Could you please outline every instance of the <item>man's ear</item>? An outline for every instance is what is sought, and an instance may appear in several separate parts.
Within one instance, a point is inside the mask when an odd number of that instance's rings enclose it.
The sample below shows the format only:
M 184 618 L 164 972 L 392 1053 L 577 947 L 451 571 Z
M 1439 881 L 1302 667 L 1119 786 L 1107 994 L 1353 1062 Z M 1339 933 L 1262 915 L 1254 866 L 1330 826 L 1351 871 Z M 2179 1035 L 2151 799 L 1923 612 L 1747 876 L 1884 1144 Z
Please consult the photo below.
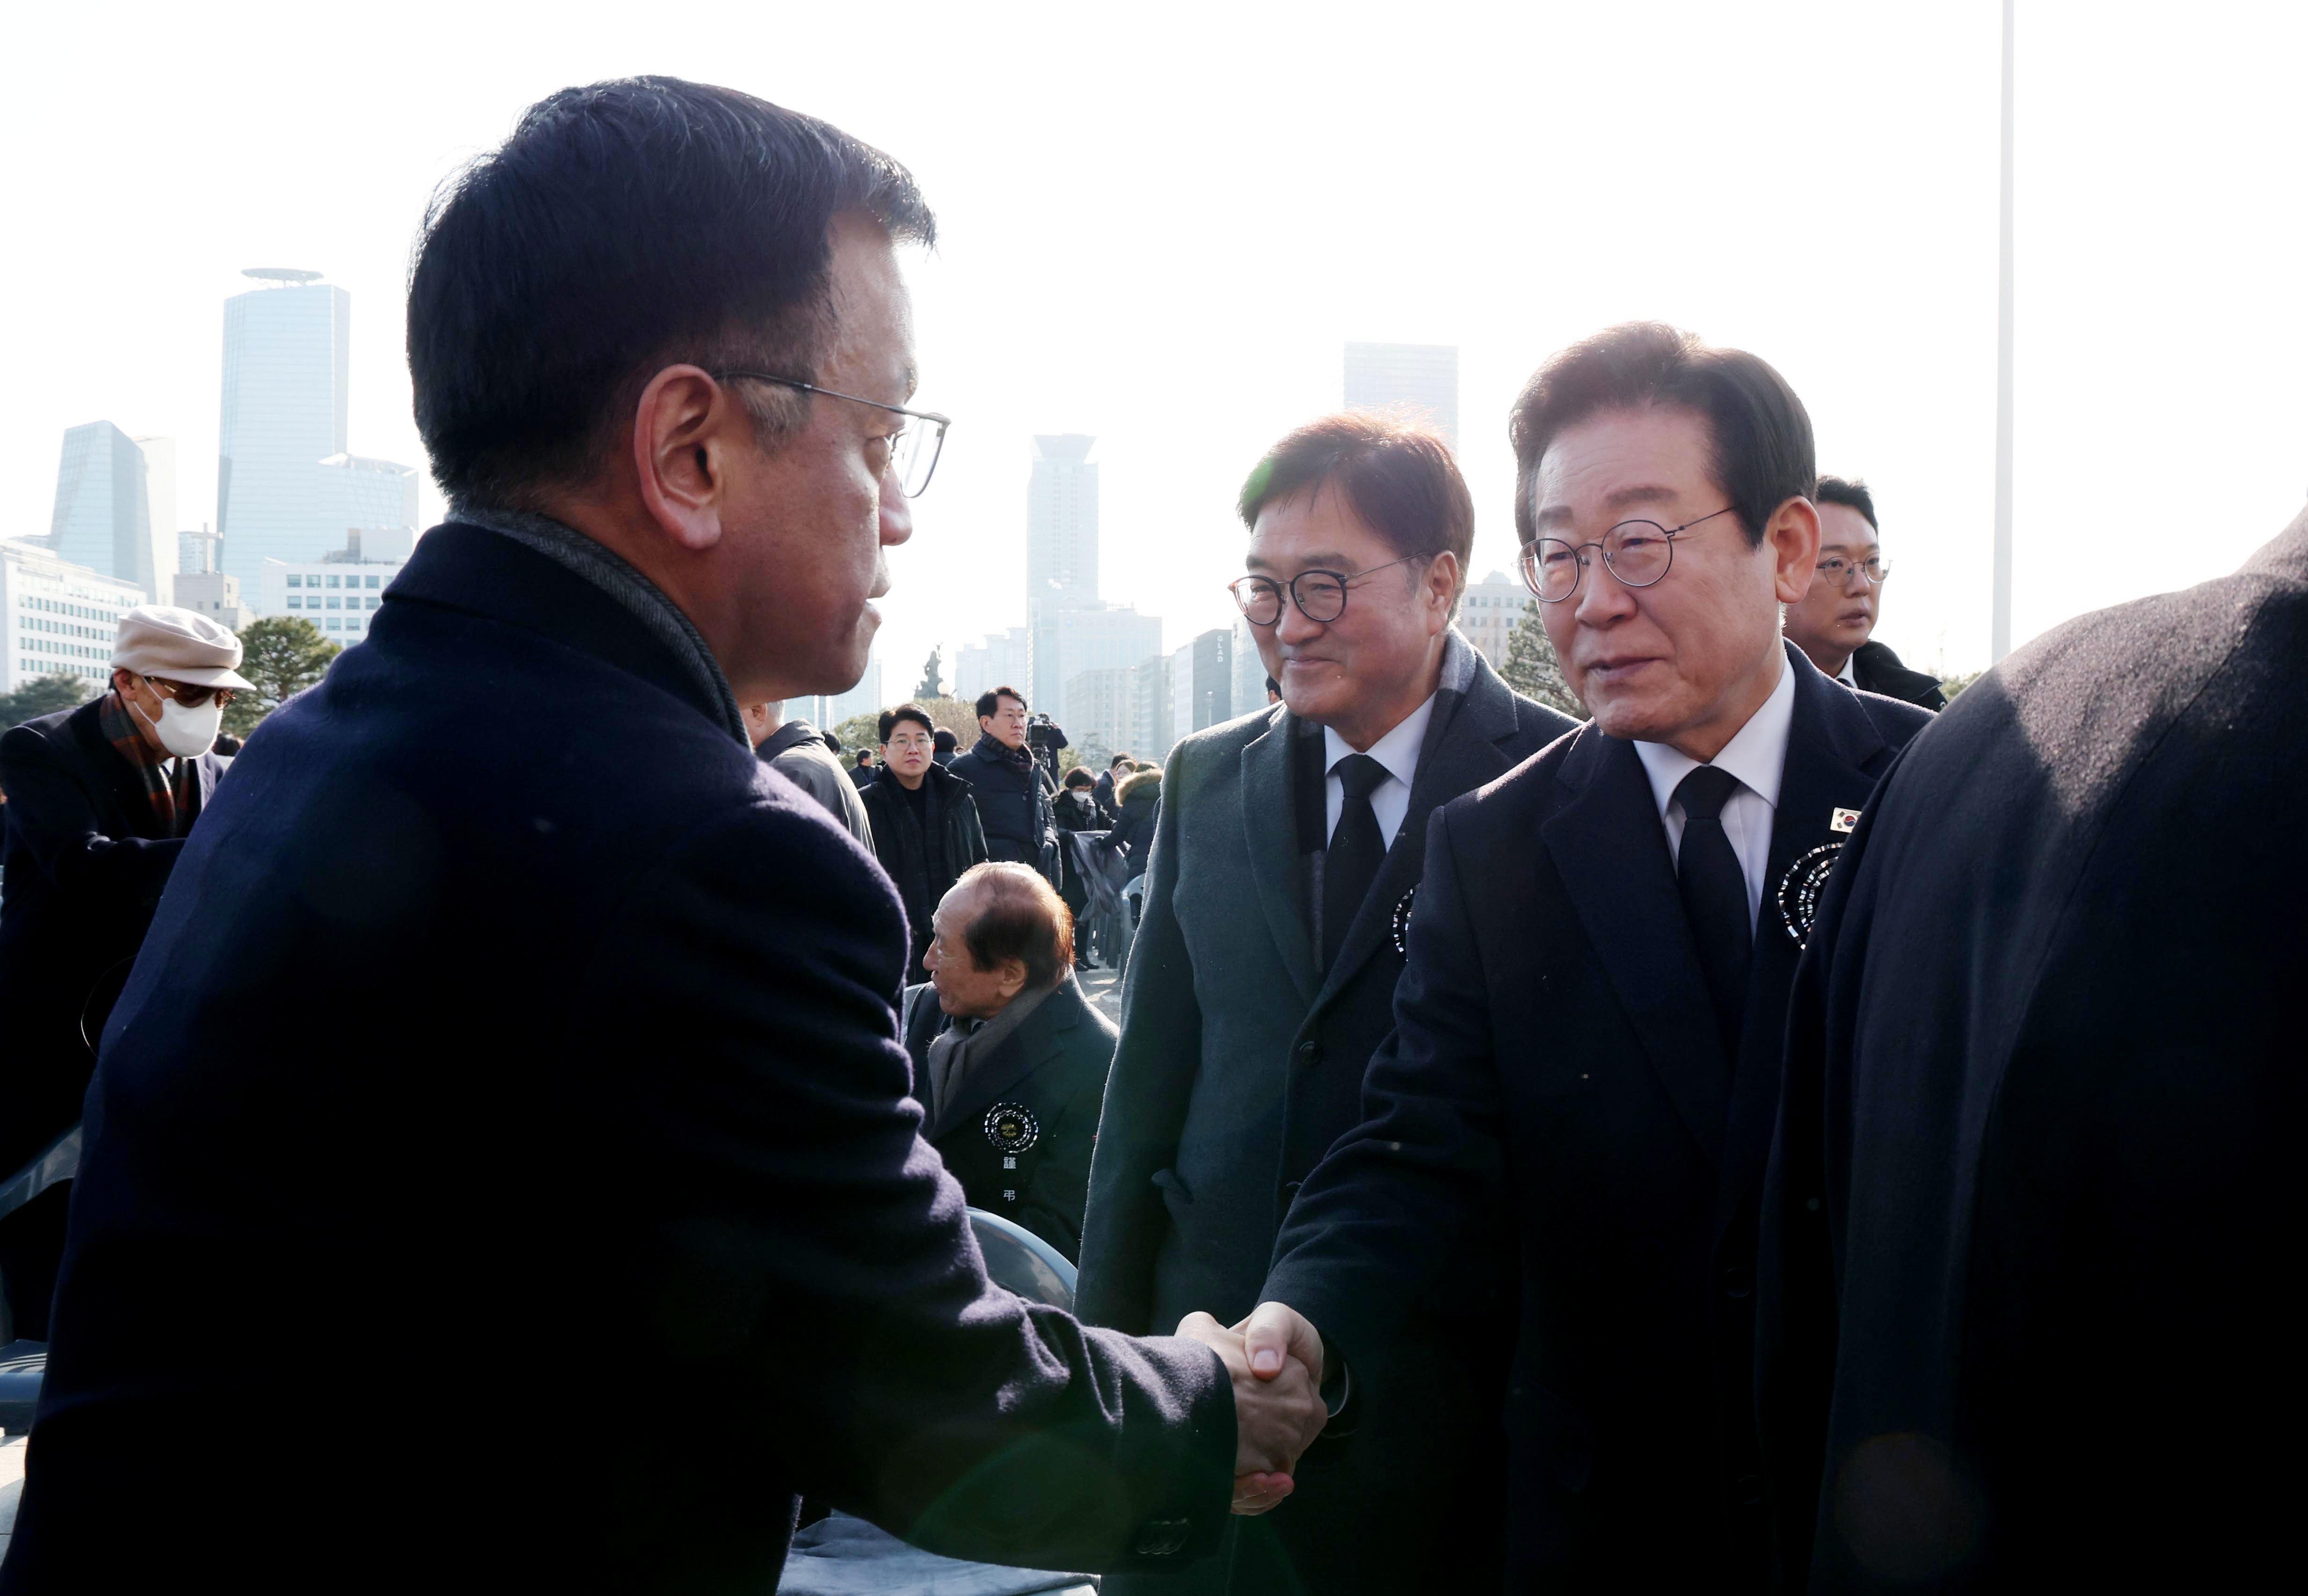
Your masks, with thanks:
M 1429 562 L 1425 571 L 1425 581 L 1431 608 L 1438 620 L 1437 630 L 1448 623 L 1448 617 L 1461 579 L 1461 568 L 1454 552 L 1444 550 L 1434 556 Z
M 1799 602 L 1808 591 L 1814 575 L 1821 537 L 1821 526 L 1816 508 L 1808 499 L 1799 496 L 1784 501 L 1766 524 L 1764 541 L 1772 552 L 1776 597 L 1782 605 Z
M 731 456 L 736 444 L 751 441 L 751 423 L 731 393 L 695 365 L 675 365 L 658 372 L 642 393 L 633 418 L 633 450 L 640 496 L 652 518 L 670 540 L 683 549 L 699 553 L 719 543 Z
M 1000 983 L 1005 1003 L 1016 997 L 1026 984 L 1028 972 L 1022 960 L 1013 957 L 1003 960 L 1000 976 Z

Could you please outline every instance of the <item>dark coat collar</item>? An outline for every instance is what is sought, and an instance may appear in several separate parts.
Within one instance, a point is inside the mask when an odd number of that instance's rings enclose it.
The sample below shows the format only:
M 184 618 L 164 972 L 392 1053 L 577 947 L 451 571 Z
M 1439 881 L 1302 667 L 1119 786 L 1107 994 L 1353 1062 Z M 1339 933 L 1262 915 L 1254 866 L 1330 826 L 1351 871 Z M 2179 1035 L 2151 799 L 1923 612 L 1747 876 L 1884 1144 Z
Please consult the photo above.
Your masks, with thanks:
M 952 1103 L 932 1103 L 928 1139 L 934 1140 L 968 1123 L 1064 1050 L 1071 1035 L 1087 1018 L 1087 1002 L 1070 973 L 991 1055 L 972 1064 Z
M 630 611 L 600 589 L 557 562 L 493 531 L 452 521 L 427 532 L 383 595 L 388 608 L 396 601 L 413 601 L 528 630 L 642 678 L 690 705 L 719 727 L 722 712 L 691 670 Z
M 1886 747 L 1858 701 L 1786 645 L 1796 692 L 1755 942 L 1756 956 L 1735 1076 L 1714 1020 L 1651 789 L 1632 743 L 1601 733 L 1591 722 L 1580 729 L 1556 771 L 1566 801 L 1541 827 L 1541 836 L 1625 1011 L 1685 1124 L 1727 1181 L 1744 1181 L 1761 1170 L 1759 1146 L 1767 1146 L 1786 1002 L 1798 949 L 1781 920 L 1776 893 L 1792 864 L 1810 849 L 1840 841 L 1831 827 L 1833 809 L 1862 807 L 1873 785 L 1866 768 Z

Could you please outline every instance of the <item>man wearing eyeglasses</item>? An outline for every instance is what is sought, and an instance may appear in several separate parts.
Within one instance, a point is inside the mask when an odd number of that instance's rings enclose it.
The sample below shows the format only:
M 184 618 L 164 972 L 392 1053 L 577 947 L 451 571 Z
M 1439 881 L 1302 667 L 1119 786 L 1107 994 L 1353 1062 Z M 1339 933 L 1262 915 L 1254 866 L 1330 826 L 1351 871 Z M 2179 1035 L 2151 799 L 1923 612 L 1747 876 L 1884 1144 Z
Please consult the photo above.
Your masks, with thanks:
M 926 1142 L 894 1010 L 909 953 L 900 897 L 866 850 L 753 750 L 739 706 L 847 689 L 865 668 L 890 548 L 910 537 L 940 419 L 915 410 L 912 324 L 898 246 L 930 241 L 933 218 L 906 169 L 836 127 L 733 91 L 655 76 L 565 89 L 534 106 L 430 208 L 410 272 L 407 334 L 417 421 L 453 515 L 422 539 L 359 646 L 265 722 L 192 836 L 106 1036 L 73 1203 L 39 1428 L 0 1592 L 151 1589 L 196 1566 L 247 1592 L 474 1585 L 595 1592 L 774 1591 L 804 1493 L 949 1555 L 1048 1570 L 1179 1564 L 1219 1540 L 1237 1477 L 1287 1470 L 1326 1419 L 1310 1377 L 1267 1387 L 1227 1331 L 1134 1341 L 1001 1290 L 987 1278 L 959 1186 Z
M 1249 1332 L 1253 1369 L 1294 1357 L 1375 1396 L 1357 1349 L 1387 1346 L 1409 1308 L 1468 1269 L 1502 1224 L 1520 1268 L 1517 1341 L 1497 1407 L 1509 1443 L 1511 1589 L 1573 1592 L 1761 1590 L 1770 1556 L 1752 1401 L 1756 1216 L 1778 1093 L 1789 984 L 1827 867 L 1883 769 L 1928 717 L 1919 709 L 1840 688 L 1780 638 L 1778 609 L 1806 591 L 1819 548 L 1812 427 L 1796 393 L 1761 359 L 1648 323 L 1611 329 L 1554 357 L 1528 384 L 1512 412 L 1523 569 L 1565 675 L 1594 719 L 1502 780 L 1444 806 L 1434 821 L 1390 1038 L 1364 1078 L 1365 1117 L 1309 1177 L 1291 1210 Z
M 140 605 L 118 621 L 110 690 L 78 708 L 36 719 L 0 735 L 0 784 L 10 795 L 4 847 L 6 910 L 0 918 L 0 1014 L 7 1037 L 0 1050 L 0 1178 L 4 1178 L 79 1118 L 99 1037 L 190 832 L 228 763 L 211 752 L 226 703 L 250 686 L 238 673 L 242 645 L 229 630 L 190 609 Z M 49 1294 L 62 1246 L 67 1182 L 0 1220 L 0 1272 L 17 1338 L 46 1341 Z
M 1421 887 L 1426 817 L 1437 806 L 1500 775 L 1572 726 L 1567 717 L 1515 695 L 1452 625 L 1473 532 L 1472 503 L 1447 446 L 1431 431 L 1375 416 L 1350 413 L 1314 421 L 1279 442 L 1251 473 L 1240 495 L 1248 571 L 1231 588 L 1284 702 L 1185 739 L 1167 761 L 1141 927 L 1128 966 L 1120 1040 L 1094 1159 L 1077 1305 L 1093 1321 L 1137 1331 L 1170 1328 L 1193 1309 L 1231 1324 L 1254 1307 L 1281 1216 L 1325 1148 L 1358 1121 L 1363 1067 L 1389 1028 L 1406 915 Z M 1494 1272 L 1479 1264 L 1427 1294 L 1425 1310 L 1385 1348 L 1368 1348 L 1374 1379 L 1356 1442 L 1307 1457 L 1289 1511 L 1240 1528 L 1227 1564 L 1159 1590 L 1336 1592 L 1496 1588 L 1499 1465 L 1491 1416 L 1503 1304 Z
M 1786 607 L 1783 633 L 1824 673 L 1857 690 L 1877 693 L 1935 712 L 1945 707 L 1946 699 L 1938 678 L 1906 668 L 1889 646 L 1871 640 L 1880 616 L 1881 592 L 1890 569 L 1882 558 L 1872 494 L 1864 482 L 1821 475 L 1813 496 L 1821 523 L 1821 544 L 1813 580 L 1803 599 Z

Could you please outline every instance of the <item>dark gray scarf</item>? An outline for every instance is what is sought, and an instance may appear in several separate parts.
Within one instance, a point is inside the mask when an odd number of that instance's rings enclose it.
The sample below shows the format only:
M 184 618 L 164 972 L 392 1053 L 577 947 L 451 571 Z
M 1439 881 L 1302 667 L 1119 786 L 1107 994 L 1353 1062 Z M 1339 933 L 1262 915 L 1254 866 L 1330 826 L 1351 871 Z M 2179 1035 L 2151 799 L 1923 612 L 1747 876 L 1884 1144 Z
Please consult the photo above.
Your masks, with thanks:
M 452 519 L 494 531 L 543 555 L 591 583 L 636 617 L 682 663 L 717 707 L 722 726 L 743 745 L 752 746 L 734 692 L 703 638 L 684 611 L 642 572 L 606 546 L 554 519 L 538 513 L 456 505 Z

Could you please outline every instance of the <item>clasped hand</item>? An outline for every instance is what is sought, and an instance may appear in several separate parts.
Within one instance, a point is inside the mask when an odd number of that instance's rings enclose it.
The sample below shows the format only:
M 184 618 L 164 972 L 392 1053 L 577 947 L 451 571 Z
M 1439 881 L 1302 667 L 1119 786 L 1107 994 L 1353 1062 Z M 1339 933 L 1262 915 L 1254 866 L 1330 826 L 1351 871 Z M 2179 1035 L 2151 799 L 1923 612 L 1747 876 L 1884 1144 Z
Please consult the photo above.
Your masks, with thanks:
M 1282 1303 L 1268 1302 L 1233 1327 L 1221 1326 L 1210 1314 L 1197 1311 L 1182 1320 L 1176 1333 L 1205 1343 L 1218 1353 L 1231 1376 L 1237 1423 L 1237 1450 L 1232 1511 L 1245 1515 L 1265 1513 L 1293 1490 L 1292 1472 L 1300 1455 L 1322 1431 L 1328 1416 L 1320 1391 L 1324 1376 L 1324 1350 L 1320 1337 L 1309 1321 Z

